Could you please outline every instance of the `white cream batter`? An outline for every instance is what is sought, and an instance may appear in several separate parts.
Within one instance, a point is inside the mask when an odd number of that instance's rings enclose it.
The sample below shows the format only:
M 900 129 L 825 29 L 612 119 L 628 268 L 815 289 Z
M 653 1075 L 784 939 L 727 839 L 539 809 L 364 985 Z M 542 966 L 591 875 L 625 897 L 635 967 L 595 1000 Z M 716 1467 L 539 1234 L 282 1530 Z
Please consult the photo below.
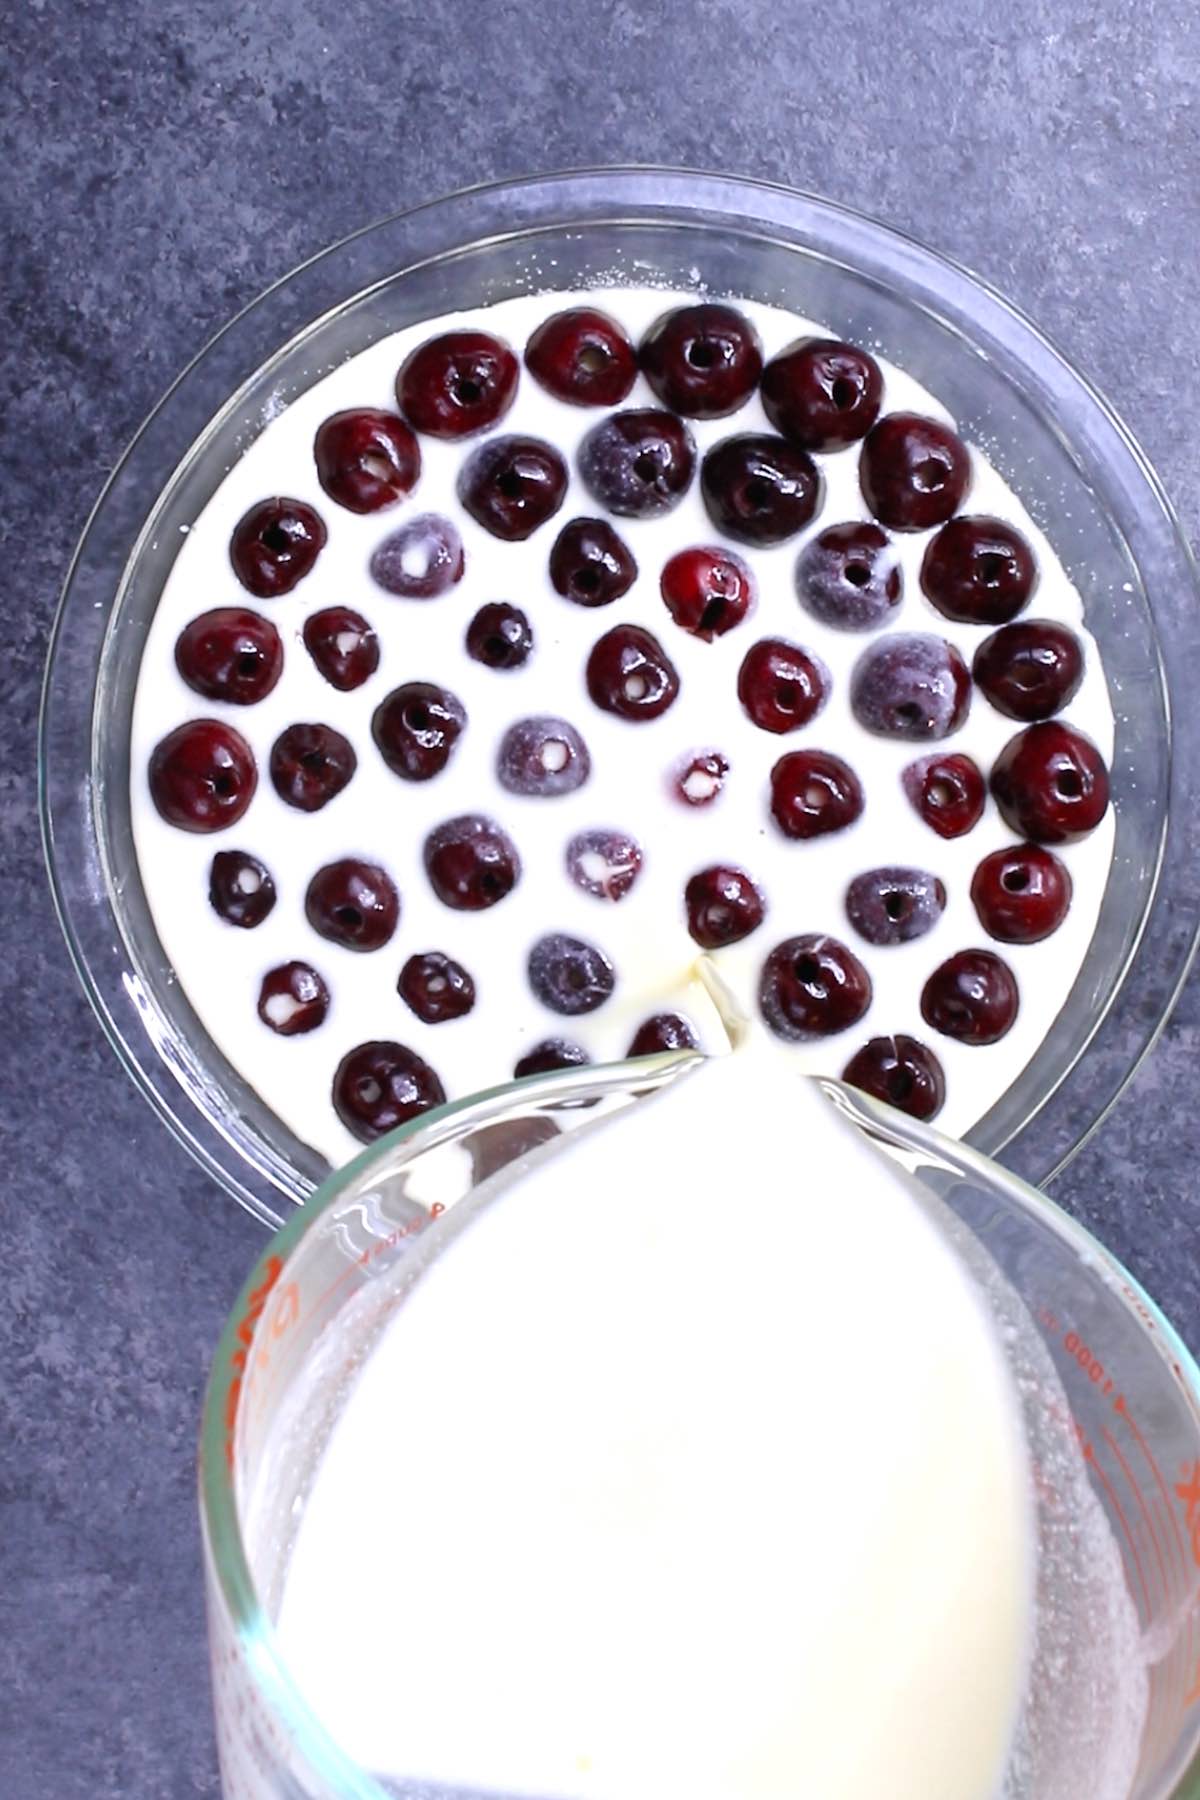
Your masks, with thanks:
M 828 524 L 867 516 L 857 483 L 858 448 L 817 459 L 826 487 L 825 507 L 803 535 L 776 549 L 737 548 L 758 581 L 758 610 L 728 636 L 706 645 L 675 628 L 658 594 L 659 571 L 671 553 L 690 544 L 719 541 L 694 485 L 680 506 L 657 520 L 615 522 L 640 564 L 639 579 L 622 601 L 591 611 L 556 596 L 545 569 L 556 531 L 572 517 L 599 511 L 573 470 L 576 443 L 601 414 L 556 402 L 523 370 L 515 404 L 498 429 L 546 437 L 572 466 L 563 511 L 524 543 L 499 543 L 461 511 L 453 487 L 467 447 L 422 438 L 423 476 L 406 503 L 377 515 L 353 516 L 321 492 L 311 454 L 316 427 L 336 409 L 393 405 L 393 376 L 408 350 L 437 331 L 468 323 L 500 334 L 518 350 L 546 313 L 585 299 L 616 316 L 635 339 L 664 310 L 691 297 L 646 288 L 521 297 L 462 316 L 428 321 L 378 343 L 321 380 L 263 428 L 185 536 L 147 641 L 132 725 L 133 820 L 139 864 L 157 929 L 180 981 L 214 1042 L 290 1128 L 337 1163 L 357 1147 L 330 1105 L 331 1076 L 347 1050 L 369 1038 L 396 1038 L 430 1061 L 453 1098 L 508 1078 L 517 1057 L 547 1035 L 579 1040 L 597 1061 L 618 1058 L 649 1013 L 683 1009 L 696 948 L 684 926 L 683 886 L 696 869 L 721 861 L 745 867 L 769 898 L 766 923 L 743 943 L 715 954 L 722 977 L 750 1013 L 762 959 L 781 938 L 810 930 L 834 934 L 865 960 L 874 984 L 874 1005 L 857 1029 L 791 1050 L 795 1067 L 836 1075 L 869 1036 L 905 1032 L 929 1044 L 945 1067 L 948 1096 L 938 1126 L 960 1136 L 1001 1097 L 1042 1041 L 1070 991 L 1088 950 L 1112 855 L 1112 820 L 1063 852 L 1075 893 L 1065 924 L 1040 945 L 996 947 L 1018 976 L 1022 1007 L 1015 1027 L 994 1047 L 968 1047 L 933 1033 L 920 1018 L 919 997 L 928 974 L 957 949 L 988 944 L 968 896 L 974 866 L 1011 837 L 992 804 L 974 831 L 949 843 L 928 830 L 900 793 L 899 770 L 925 750 L 863 733 L 848 708 L 849 671 L 872 635 L 831 631 L 800 609 L 791 577 L 800 544 Z M 170 828 L 150 803 L 145 770 L 154 743 L 186 717 L 224 717 L 251 742 L 260 768 L 259 789 L 243 821 L 209 838 Z M 180 629 L 200 612 L 222 605 L 253 605 L 278 626 L 285 640 L 285 676 L 265 701 L 243 709 L 204 702 L 177 675 L 172 652 Z M 433 896 L 420 861 L 424 835 L 439 822 L 465 811 L 492 814 L 514 838 L 525 869 L 518 889 L 490 912 L 452 914 Z M 330 533 L 313 572 L 283 599 L 257 603 L 238 586 L 227 557 L 231 529 L 252 503 L 279 492 L 314 504 Z M 384 864 L 402 893 L 401 926 L 385 950 L 359 956 L 319 939 L 304 919 L 304 888 L 318 866 L 349 854 Z M 412 679 L 440 682 L 463 700 L 469 723 L 444 774 L 425 784 L 403 783 L 388 771 L 370 739 L 371 712 L 391 688 Z M 657 722 L 633 725 L 600 712 L 585 694 L 582 669 L 593 642 L 622 619 L 645 624 L 658 635 L 681 673 L 681 697 Z M 867 806 L 855 827 L 804 845 L 783 839 L 767 815 L 768 772 L 781 754 L 808 744 L 845 757 L 863 781 Z M 814 650 L 833 674 L 831 700 L 809 726 L 782 739 L 754 728 L 735 701 L 736 671 L 752 642 L 779 635 Z M 844 916 L 843 894 L 853 876 L 883 863 L 930 869 L 945 881 L 950 900 L 935 931 L 911 944 L 874 950 L 859 941 Z M 592 779 L 573 796 L 551 800 L 515 798 L 499 789 L 492 769 L 497 742 L 516 717 L 564 715 L 582 732 L 592 755 Z M 366 569 L 372 549 L 412 512 L 452 516 L 466 544 L 466 577 L 439 601 L 400 601 L 376 589 Z M 295 721 L 328 722 L 356 744 L 359 771 L 341 796 L 313 815 L 291 811 L 274 793 L 265 769 L 274 737 Z M 617 967 L 616 995 L 584 1019 L 559 1019 L 535 1000 L 524 974 L 528 946 L 547 929 L 567 931 L 601 947 Z M 300 639 L 305 618 L 331 604 L 351 605 L 369 618 L 383 647 L 380 671 L 358 691 L 338 694 L 318 674 Z M 1081 627 L 1081 602 L 1045 538 L 995 470 L 972 449 L 973 481 L 964 508 L 1012 520 L 1033 544 L 1041 577 L 1028 613 Z M 573 833 L 600 825 L 632 832 L 646 856 L 635 891 L 617 906 L 580 892 L 563 873 L 563 848 Z M 397 974 L 410 954 L 437 949 L 461 961 L 477 982 L 477 1006 L 467 1018 L 432 1027 L 417 1020 L 395 993 Z M 308 1036 L 278 1038 L 255 1016 L 259 982 L 269 968 L 295 958 L 310 962 L 327 980 L 333 1000 L 327 1023 Z M 271 869 L 280 897 L 267 922 L 251 932 L 227 927 L 208 905 L 208 868 L 215 850 L 244 848 Z M 523 607 L 534 625 L 536 652 L 521 672 L 497 673 L 467 659 L 462 634 L 479 605 L 502 598 Z M 988 629 L 944 621 L 921 595 L 917 574 L 929 534 L 896 535 L 906 592 L 887 629 L 939 632 L 970 657 Z M 667 777 L 684 751 L 719 747 L 733 763 L 723 796 L 710 808 L 687 809 L 667 795 Z M 1111 756 L 1112 716 L 1094 645 L 1083 684 L 1064 714 Z M 943 747 L 970 752 L 985 770 L 1017 727 L 976 694 L 968 725 Z M 813 327 L 782 310 L 740 301 L 770 356 Z M 948 415 L 914 379 L 886 362 L 884 407 Z M 724 435 L 766 427 L 757 396 L 733 418 L 691 424 L 699 454 Z M 626 405 L 652 403 L 640 379 Z
M 798 1800 L 994 1800 L 1008 1755 L 1032 1642 L 1032 1497 L 1013 1390 L 990 1324 L 966 1274 L 912 1198 L 902 1176 L 777 1055 L 716 1060 L 543 1165 L 465 1224 L 447 1214 L 443 1246 L 393 1315 L 350 1394 L 303 1510 L 278 1622 L 282 1651 L 303 1692 L 344 1748 L 375 1773 L 562 1800 Z

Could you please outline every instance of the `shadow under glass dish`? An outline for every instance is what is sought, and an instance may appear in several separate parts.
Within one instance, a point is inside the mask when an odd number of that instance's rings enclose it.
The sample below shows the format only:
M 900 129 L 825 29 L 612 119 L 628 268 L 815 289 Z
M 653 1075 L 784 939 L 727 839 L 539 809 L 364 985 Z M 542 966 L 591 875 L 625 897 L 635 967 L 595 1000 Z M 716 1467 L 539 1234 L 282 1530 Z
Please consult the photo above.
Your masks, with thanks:
M 1200 792 L 1200 732 L 1173 726 L 1170 693 L 1181 669 L 1200 666 L 1200 612 L 1195 568 L 1152 470 L 1117 419 L 1027 321 L 963 270 L 859 215 L 784 189 L 682 172 L 619 170 L 530 180 L 471 191 L 383 222 L 334 247 L 281 282 L 225 329 L 180 378 L 135 440 L 97 506 L 68 576 L 47 671 L 41 738 L 42 825 L 55 898 L 78 972 L 107 1032 L 145 1096 L 207 1170 L 264 1221 L 275 1225 L 329 1173 L 326 1161 L 281 1124 L 212 1043 L 175 979 L 154 930 L 133 851 L 129 811 L 129 735 L 144 636 L 184 534 L 238 455 L 290 401 L 358 351 L 408 324 L 528 292 L 626 282 L 708 290 L 785 306 L 889 357 L 930 388 L 1008 480 L 1053 544 L 1083 598 L 1088 626 L 1101 648 L 1116 723 L 1114 862 L 1093 942 L 1068 1002 L 1029 1066 L 967 1139 L 1033 1182 L 1048 1180 L 1103 1117 L 1158 1034 L 1191 961 L 1197 926 L 1198 855 L 1181 797 Z M 1139 947 L 1137 991 L 1126 977 Z

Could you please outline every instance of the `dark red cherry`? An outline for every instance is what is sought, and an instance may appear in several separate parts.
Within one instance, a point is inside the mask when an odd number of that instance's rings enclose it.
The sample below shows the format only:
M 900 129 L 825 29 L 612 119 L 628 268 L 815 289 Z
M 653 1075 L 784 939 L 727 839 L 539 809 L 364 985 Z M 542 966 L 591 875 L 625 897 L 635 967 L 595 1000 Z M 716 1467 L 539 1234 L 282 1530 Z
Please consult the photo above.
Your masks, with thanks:
M 852 1058 L 843 1071 L 841 1079 L 855 1088 L 920 1120 L 931 1120 L 944 1104 L 945 1082 L 943 1070 L 936 1056 L 923 1043 L 904 1034 L 897 1034 L 893 1037 L 874 1037 Z
M 637 376 L 637 355 L 622 327 L 597 309 L 580 307 L 553 314 L 534 330 L 525 348 L 525 363 L 533 377 L 555 397 L 575 406 L 618 406 L 627 396 Z
M 962 753 L 928 756 L 911 763 L 903 770 L 901 779 L 906 796 L 927 825 L 945 839 L 956 838 L 972 830 L 982 815 L 986 801 L 986 782 L 975 761 Z
M 614 989 L 616 978 L 612 963 L 600 948 L 565 933 L 552 931 L 538 939 L 529 953 L 527 969 L 530 986 L 540 1002 L 551 1010 L 565 1016 L 579 1016 L 596 1010 L 609 999 Z
M 919 531 L 944 523 L 960 506 L 969 486 L 971 470 L 969 451 L 953 430 L 938 421 L 912 413 L 898 412 L 886 415 L 873 426 L 863 445 L 860 462 L 860 485 L 869 509 L 880 522 L 891 529 Z
M 518 882 L 522 867 L 515 846 L 505 832 L 492 820 L 480 815 L 460 815 L 433 829 L 424 840 L 424 865 L 432 888 L 442 903 L 456 910 L 476 911 L 492 907 L 508 895 Z
M 857 820 L 864 807 L 863 789 L 853 770 L 837 756 L 815 749 L 805 749 L 786 754 L 775 763 L 771 775 L 771 813 L 778 827 L 789 838 L 805 840 L 847 828 Z
M 435 514 L 422 514 L 409 519 L 379 545 L 370 558 L 370 573 L 379 586 L 396 597 L 425 600 L 439 597 L 461 580 L 465 564 L 462 540 L 456 528 L 449 520 Z
M 619 516 L 645 518 L 662 515 L 677 505 L 689 487 L 695 470 L 695 444 L 687 427 L 671 413 L 652 409 L 634 409 L 613 414 L 590 429 L 578 449 L 578 467 L 585 486 L 597 501 Z
M 492 602 L 481 607 L 472 620 L 466 632 L 466 649 L 472 659 L 494 670 L 510 670 L 522 667 L 532 652 L 534 640 L 532 626 L 522 610 L 505 602 Z
M 420 475 L 421 457 L 417 439 L 404 420 L 389 412 L 371 408 L 356 408 L 338 412 L 324 421 L 316 433 L 314 452 L 318 478 L 324 491 L 336 502 L 356 514 L 372 513 L 396 504 L 413 490 Z
M 345 789 L 355 773 L 357 762 L 356 754 L 348 739 L 331 727 L 320 723 L 301 723 L 287 727 L 276 739 L 270 752 L 269 771 L 274 790 L 286 804 L 304 812 L 314 812 L 321 809 Z
M 511 407 L 517 391 L 519 372 L 517 359 L 506 343 L 482 331 L 456 330 L 429 339 L 410 354 L 396 376 L 395 392 L 400 411 L 416 430 L 438 438 L 459 439 L 482 431 L 496 424 Z
M 1062 924 L 1071 904 L 1072 882 L 1065 865 L 1049 850 L 1036 844 L 1017 844 L 995 851 L 980 862 L 972 880 L 971 897 L 981 924 L 991 937 L 1006 943 L 1034 943 L 1049 936 Z
M 552 716 L 541 715 L 517 721 L 504 733 L 497 752 L 496 774 L 501 786 L 508 792 L 528 797 L 555 797 L 575 792 L 588 780 L 591 770 L 591 760 L 586 744 L 577 729 L 566 720 Z
M 660 317 L 645 334 L 639 349 L 639 363 L 653 392 L 665 407 L 688 418 L 708 419 L 725 416 L 739 409 L 752 395 L 762 371 L 763 361 L 758 335 L 743 314 L 725 304 L 704 302 L 676 309 Z
M 519 1078 L 550 1073 L 560 1070 L 588 1065 L 591 1059 L 583 1048 L 577 1044 L 560 1038 L 552 1038 L 540 1042 L 518 1060 L 514 1067 L 514 1077 Z
M 781 438 L 765 434 L 744 434 L 722 440 L 706 453 L 701 467 L 701 491 L 707 514 L 717 528 L 736 541 L 752 545 L 767 546 L 782 543 L 808 525 L 819 509 L 822 491 L 822 479 L 808 454 Z
M 823 934 L 804 934 L 784 940 L 767 956 L 759 981 L 759 1007 L 766 1023 L 778 1037 L 795 1042 L 836 1034 L 856 1024 L 866 1013 L 873 997 L 871 979 L 859 959 L 841 942 Z
M 296 499 L 277 497 L 262 501 L 245 513 L 233 531 L 230 546 L 230 561 L 241 584 L 258 598 L 276 598 L 290 592 L 312 568 L 327 539 L 326 527 L 316 510 Z
M 369 622 L 358 612 L 342 606 L 332 606 L 310 616 L 303 627 L 303 642 L 319 672 L 337 691 L 352 691 L 363 685 L 378 668 L 380 659 L 379 641 Z
M 1007 824 L 1018 834 L 1037 843 L 1058 844 L 1074 841 L 1095 829 L 1107 810 L 1109 799 L 1109 773 L 1099 750 L 1084 734 L 1058 721 L 1034 724 L 1008 741 L 991 769 L 991 791 Z
M 762 892 L 745 870 L 729 865 L 714 865 L 695 873 L 686 884 L 684 895 L 689 934 L 704 949 L 719 949 L 741 941 L 758 928 L 765 917 L 766 905 Z
M 406 781 L 427 781 L 438 775 L 447 764 L 467 721 L 466 709 L 455 695 L 433 683 L 414 681 L 394 689 L 376 709 L 372 719 L 372 736 L 388 768 Z
M 631 836 L 621 831 L 595 828 L 574 834 L 566 846 L 565 863 L 568 875 L 576 886 L 595 897 L 613 902 L 621 901 L 632 889 L 641 871 L 643 860 L 641 848 Z
M 217 720 L 201 719 L 182 724 L 157 743 L 149 762 L 150 792 L 159 814 L 169 823 L 181 829 L 201 833 L 220 831 L 237 822 L 246 812 L 257 787 L 257 770 L 251 748 L 238 732 Z
M 189 687 L 209 700 L 244 706 L 258 703 L 275 688 L 283 669 L 283 651 L 279 633 L 264 616 L 244 608 L 218 608 L 194 618 L 181 632 L 174 647 L 177 670 Z
M 329 991 L 321 975 L 309 965 L 300 961 L 292 961 L 272 969 L 263 977 L 257 1005 L 258 1017 L 270 1029 L 280 1036 L 303 1035 L 317 1028 L 325 1021 L 330 1005 Z
M 944 639 L 929 634 L 897 633 L 885 636 L 865 650 L 856 663 L 851 678 L 850 703 L 858 723 L 874 734 L 916 741 L 943 738 L 960 728 L 969 714 L 972 679 L 958 650 Z
M 598 640 L 588 658 L 586 676 L 589 694 L 599 708 L 636 723 L 657 718 L 668 709 L 679 693 L 679 673 L 658 640 L 650 632 L 629 624 L 615 627 Z
M 893 945 L 912 941 L 926 934 L 938 923 L 946 904 L 946 889 L 941 880 L 928 872 L 907 867 L 884 867 L 867 871 L 852 880 L 847 890 L 845 903 L 848 920 L 866 941 L 877 946 Z
M 332 1101 L 342 1123 L 359 1141 L 370 1143 L 414 1117 L 444 1103 L 446 1096 L 442 1082 L 430 1065 L 408 1047 L 392 1041 L 374 1040 L 355 1047 L 341 1060 L 333 1080 Z
M 269 871 L 260 861 L 243 851 L 222 851 L 215 855 L 210 867 L 209 898 L 214 911 L 229 924 L 245 929 L 253 929 L 262 923 L 273 909 L 277 897 L 275 884 Z
M 688 806 L 697 807 L 710 805 L 719 797 L 730 769 L 729 759 L 720 751 L 697 751 L 682 759 L 671 772 L 671 788 L 676 797 Z
M 1019 531 L 1003 520 L 985 516 L 952 518 L 930 542 L 923 559 L 920 578 L 922 589 L 936 610 L 949 619 L 965 623 L 999 625 L 1012 620 L 1028 603 L 1038 576 L 1032 549 Z
M 666 562 L 660 578 L 660 593 L 675 623 L 690 634 L 708 643 L 728 632 L 744 620 L 756 602 L 753 578 L 746 562 L 731 552 L 715 546 L 703 546 L 679 551 Z
M 829 452 L 842 449 L 862 439 L 876 422 L 882 401 L 883 381 L 879 366 L 868 353 L 849 344 L 831 339 L 812 338 L 796 342 L 768 362 L 762 378 L 762 404 L 774 429 L 804 450 Z
M 584 607 L 598 607 L 611 603 L 629 591 L 637 577 L 637 564 L 630 550 L 608 522 L 599 518 L 581 517 L 570 522 L 560 532 L 550 553 L 549 570 L 553 586 L 560 595 Z
M 681 1015 L 673 1013 L 659 1013 L 645 1020 L 636 1032 L 626 1052 L 626 1057 L 632 1059 L 667 1052 L 697 1049 L 697 1041 L 693 1028 Z
M 756 727 L 775 734 L 787 733 L 805 726 L 818 714 L 828 697 L 830 681 L 828 671 L 819 660 L 800 647 L 781 639 L 763 639 L 748 650 L 738 674 L 737 691 L 742 707 Z
M 457 487 L 459 500 L 468 514 L 490 534 L 504 541 L 523 541 L 559 511 L 566 493 L 568 480 L 566 465 L 556 448 L 542 439 L 515 435 L 488 439 L 473 452 L 460 471 Z
M 999 957 L 986 950 L 967 949 L 951 957 L 929 977 L 922 992 L 921 1009 L 925 1022 L 940 1033 L 970 1045 L 988 1045 L 999 1041 L 1011 1029 L 1019 1009 L 1018 986 L 1010 968 Z
M 980 645 L 973 660 L 973 675 L 977 685 L 997 711 L 1024 723 L 1047 719 L 1067 705 L 1078 690 L 1084 673 L 1083 647 L 1074 632 L 1053 621 L 1025 620 L 1003 626 Z
M 797 596 L 803 608 L 826 625 L 841 631 L 866 631 L 885 624 L 903 597 L 903 571 L 890 538 L 878 525 L 868 521 L 831 526 L 809 541 L 799 553 L 795 574 Z
M 400 915 L 400 897 L 390 877 L 380 866 L 355 858 L 345 858 L 321 867 L 309 882 L 305 899 L 306 916 L 311 927 L 323 938 L 355 952 L 372 952 L 381 948 L 393 937 Z
M 475 983 L 469 973 L 459 963 L 440 952 L 426 952 L 409 957 L 400 973 L 397 992 L 408 1006 L 423 1022 L 433 1025 L 463 1017 L 473 1009 L 476 995 Z

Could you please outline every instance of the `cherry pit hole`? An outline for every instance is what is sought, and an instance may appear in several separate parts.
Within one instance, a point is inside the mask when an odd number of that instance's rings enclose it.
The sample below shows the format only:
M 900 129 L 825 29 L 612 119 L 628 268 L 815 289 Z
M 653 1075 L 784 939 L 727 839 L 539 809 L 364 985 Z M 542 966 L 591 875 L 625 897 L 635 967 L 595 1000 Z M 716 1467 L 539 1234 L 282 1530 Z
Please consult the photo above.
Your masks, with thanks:
M 394 464 L 383 452 L 376 450 L 369 450 L 362 457 L 360 467 L 366 475 L 382 483 L 387 483 L 393 478 L 396 472 Z
M 916 464 L 913 470 L 913 484 L 919 492 L 930 494 L 939 492 L 945 485 L 947 472 L 940 460 L 928 456 Z
M 588 343 L 581 348 L 576 359 L 578 368 L 586 374 L 597 374 L 607 369 L 611 359 L 607 347 L 600 343 Z

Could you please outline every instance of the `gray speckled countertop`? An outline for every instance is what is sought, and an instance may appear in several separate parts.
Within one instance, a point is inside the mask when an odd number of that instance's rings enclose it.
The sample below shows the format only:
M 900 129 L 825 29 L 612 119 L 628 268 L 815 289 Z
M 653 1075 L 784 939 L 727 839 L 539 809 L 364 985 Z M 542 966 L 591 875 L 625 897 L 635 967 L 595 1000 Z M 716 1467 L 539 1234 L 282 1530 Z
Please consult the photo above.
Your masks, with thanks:
M 1194 540 L 1200 521 L 1200 366 L 1195 349 L 1200 303 L 1200 13 L 1170 0 L 932 0 L 910 8 L 888 0 L 680 0 L 371 4 L 369 0 L 118 0 L 27 0 L 8 11 L 0 219 L 4 219 L 0 582 L 8 634 L 0 714 L 0 826 L 3 832 L 3 1197 L 0 1201 L 0 1795 L 9 1800 L 216 1795 L 192 1472 L 202 1382 L 221 1321 L 261 1240 L 260 1228 L 210 1185 L 152 1118 L 106 1047 L 71 974 L 43 882 L 35 819 L 34 720 L 47 629 L 70 552 L 106 471 L 177 370 L 234 311 L 312 252 L 372 217 L 484 177 L 613 160 L 706 165 L 805 185 L 883 217 L 972 266 L 1026 308 L 1116 403 L 1155 460 Z M 1056 1195 L 1098 1230 L 1200 1344 L 1200 1260 L 1196 1258 L 1200 1001 L 1194 984 L 1135 1090 L 1057 1185 Z

